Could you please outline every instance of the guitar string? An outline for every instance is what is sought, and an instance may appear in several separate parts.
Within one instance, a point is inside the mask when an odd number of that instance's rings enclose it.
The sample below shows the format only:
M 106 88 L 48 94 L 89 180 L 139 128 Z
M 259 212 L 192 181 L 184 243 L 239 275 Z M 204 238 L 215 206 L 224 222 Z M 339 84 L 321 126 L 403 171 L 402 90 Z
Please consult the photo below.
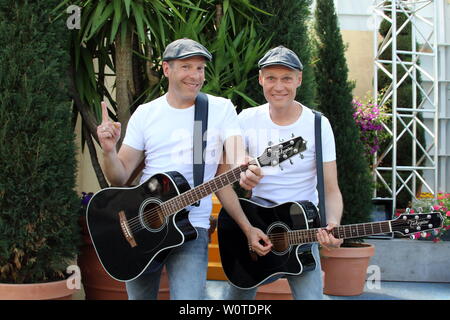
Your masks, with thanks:
M 156 222 L 160 222 L 165 218 L 183 209 L 183 208 L 179 209 L 174 212 L 169 212 L 169 214 L 165 214 L 162 208 L 163 204 L 166 208 L 168 202 L 173 200 L 173 198 L 149 210 L 142 213 L 142 217 L 146 224 L 151 224 Z M 199 190 L 203 187 L 206 191 L 206 186 L 212 182 L 220 181 L 223 178 L 227 178 L 228 182 L 229 182 L 231 174 L 235 175 L 244 171 L 241 170 L 247 168 L 247 166 L 240 166 L 223 174 L 219 176 L 214 179 L 204 183 L 198 186 Z M 141 215 L 137 215 L 137 216 L 128 220 L 128 226 L 132 232 L 137 232 L 146 228 L 142 224 L 141 219 Z M 181 194 L 178 196 L 187 197 L 187 193 L 196 189 L 191 189 Z M 235 182 L 238 178 L 234 177 L 234 181 L 225 185 L 231 184 Z M 162 216 L 158 215 L 162 212 Z M 150 217 L 150 219 L 146 218 Z
M 174 199 L 169 199 L 169 200 L 156 207 L 142 213 L 143 219 L 148 223 L 161 222 L 162 218 L 169 216 L 174 213 L 178 212 L 180 210 L 167 214 L 165 214 L 162 207 L 164 204 L 167 208 L 167 202 Z M 128 225 L 132 232 L 137 232 L 145 228 L 141 222 L 140 216 L 138 215 L 128 221 Z M 357 232 L 361 231 L 365 232 L 365 227 L 368 225 L 349 225 L 342 227 L 350 228 L 353 226 Z M 240 166 L 223 174 L 223 177 L 227 177 L 227 181 L 230 178 L 226 176 L 231 173 L 235 174 L 239 172 L 233 172 L 234 170 L 239 169 L 240 173 L 243 166 Z M 314 235 L 296 234 L 291 234 L 291 237 L 311 237 Z M 201 185 L 206 188 L 206 184 L 210 182 L 219 180 L 221 179 L 213 179 Z M 344 237 L 346 236 L 346 230 L 340 230 Z M 396 225 L 397 220 L 391 220 L 392 225 Z M 282 240 L 285 241 L 285 234 L 281 234 Z M 380 230 L 379 234 L 380 233 L 389 232 Z M 158 213 L 156 217 L 152 217 L 152 215 Z M 184 195 L 186 196 L 186 192 L 178 196 Z M 311 232 L 311 230 L 304 230 L 302 231 L 307 231 Z M 195 190 L 193 189 L 189 189 L 188 191 Z M 401 225 L 403 221 L 399 221 Z M 274 242 L 278 239 L 274 238 Z M 233 182 L 226 184 L 227 185 L 233 183 Z M 160 213 L 163 213 L 161 218 Z M 145 218 L 150 217 L 150 220 Z M 352 230 L 349 230 L 351 235 Z M 297 232 L 302 230 L 295 230 Z M 338 237 L 340 234 L 338 230 Z
M 162 222 L 161 218 L 165 218 L 165 216 L 169 216 L 181 210 L 181 209 L 174 212 L 165 215 L 163 210 L 159 210 L 166 202 L 150 210 L 142 213 L 143 218 L 147 223 Z M 139 214 L 137 216 L 127 221 L 129 227 L 131 231 L 136 232 L 146 228 L 142 224 L 141 219 Z M 240 169 L 245 169 L 249 166 L 239 166 L 234 169 L 224 173 L 224 174 L 215 178 L 218 178 L 222 176 L 225 177 L 231 173 L 235 174 L 236 169 L 238 169 L 239 173 L 244 172 Z M 264 154 L 257 158 L 261 162 L 266 162 L 271 159 Z M 145 219 L 149 216 L 153 216 L 157 211 L 158 213 L 157 217 L 152 217 L 149 219 Z M 206 183 L 220 179 L 213 179 L 201 185 L 206 185 Z M 253 160 L 248 163 L 257 165 L 255 164 L 257 163 Z M 295 153 L 283 160 L 285 160 L 291 157 L 297 153 Z M 159 212 L 163 212 L 162 217 L 159 214 Z M 233 183 L 238 180 L 235 181 L 227 184 L 227 185 Z M 193 190 L 192 188 L 188 191 Z
M 373 227 L 383 222 L 374 222 L 374 223 L 358 225 L 350 225 L 342 226 L 343 230 L 337 230 L 338 239 L 341 234 L 346 238 L 348 231 L 350 234 L 350 236 L 358 237 L 360 232 L 363 232 L 363 235 L 367 235 L 366 231 L 366 227 L 371 226 L 373 231 Z M 291 237 L 308 237 L 308 239 L 314 235 L 304 234 L 306 233 L 310 233 L 317 229 L 311 230 L 295 230 L 289 232 L 294 232 L 298 234 L 291 234 Z M 130 229 L 134 232 L 137 232 L 145 228 L 144 227 L 136 228 L 138 226 L 142 223 L 138 220 L 136 223 L 129 225 Z M 151 215 L 158 211 L 162 212 L 162 210 L 159 210 L 161 207 L 152 208 L 154 209 L 143 213 L 146 215 Z M 392 226 L 396 226 L 404 224 L 401 220 L 395 219 L 397 220 L 390 220 Z M 158 214 L 158 216 L 146 221 L 151 223 L 161 221 L 161 218 Z M 380 229 L 380 232 L 370 233 L 368 234 L 374 234 L 390 232 L 390 230 L 384 230 Z M 282 236 L 284 242 L 285 233 L 278 233 L 281 238 Z M 357 236 L 351 233 L 355 231 L 359 234 Z M 137 217 L 129 220 L 131 221 L 134 219 L 136 220 L 140 217 Z M 271 234 L 276 237 L 277 234 Z M 380 228 L 383 226 L 377 226 Z
M 292 239 L 294 240 L 301 239 L 301 240 L 306 239 L 308 240 L 312 239 L 315 243 L 317 240 L 317 228 L 315 229 L 297 230 L 293 230 L 285 232 L 277 233 L 273 233 L 268 235 L 272 242 L 279 243 L 285 243 Z M 360 225 L 348 225 L 342 226 L 341 230 L 335 230 L 334 235 L 346 237 L 357 237 L 362 235 L 355 235 L 353 233 L 356 229 L 357 233 L 361 232 L 365 233 L 366 229 L 369 225 L 365 224 Z M 383 222 L 379 222 L 371 223 L 372 226 L 377 224 L 386 224 L 386 222 L 391 222 L 391 226 L 396 227 L 404 224 L 404 222 L 396 219 Z M 383 230 L 382 227 L 389 227 L 387 226 L 377 226 L 380 228 L 379 232 L 369 233 L 369 234 L 373 234 L 390 232 L 390 230 Z M 350 236 L 346 235 L 350 232 Z M 368 234 L 362 234 L 367 236 Z
M 161 222 L 166 217 L 181 210 L 182 208 L 172 213 L 166 214 L 164 213 L 163 206 L 167 207 L 169 201 L 173 201 L 173 198 L 141 214 L 146 224 L 150 223 Z M 212 182 L 216 183 L 215 181 L 221 180 L 222 178 L 226 178 L 229 182 L 231 174 L 235 175 L 241 172 L 242 166 L 241 166 L 227 172 L 222 175 L 217 177 L 217 179 L 211 180 L 199 186 L 199 190 L 203 187 L 206 191 L 206 186 Z M 131 231 L 137 232 L 145 228 L 142 224 L 140 215 L 136 216 L 128 221 L 128 225 Z M 186 193 L 195 189 L 191 189 L 186 192 L 178 196 L 189 197 Z M 157 217 L 152 217 L 155 213 L 158 213 Z M 169 208 L 173 205 L 169 204 Z M 210 189 L 212 190 L 212 185 Z M 162 216 L 159 214 L 162 213 Z M 147 218 L 150 217 L 150 219 Z
M 152 223 L 159 222 L 163 223 L 162 220 L 166 217 L 181 210 L 175 210 L 177 211 L 167 214 L 166 215 L 162 209 L 162 205 L 167 204 L 168 200 L 166 202 L 158 206 L 147 211 L 142 213 L 143 220 L 147 223 Z M 127 221 L 129 227 L 132 232 L 137 232 L 146 228 L 142 224 L 140 215 L 137 216 Z M 229 180 L 227 175 L 231 173 L 236 174 L 236 168 L 239 173 L 244 172 L 240 169 L 245 169 L 249 166 L 239 166 L 234 169 L 227 172 L 219 176 L 214 179 L 202 184 L 206 186 L 207 183 L 213 181 L 217 181 L 221 176 L 225 177 Z M 258 158 L 260 163 L 264 161 L 271 160 L 264 154 Z M 250 164 L 256 164 L 255 161 L 250 161 L 249 165 Z M 152 218 L 152 216 L 158 212 L 157 216 Z M 238 180 L 235 181 L 227 184 L 227 185 L 233 183 Z M 162 216 L 158 214 L 162 212 Z M 150 219 L 146 219 L 146 218 L 150 216 Z M 184 193 L 178 196 L 184 195 Z M 292 156 L 296 154 L 295 152 Z M 194 189 L 190 189 L 189 191 Z

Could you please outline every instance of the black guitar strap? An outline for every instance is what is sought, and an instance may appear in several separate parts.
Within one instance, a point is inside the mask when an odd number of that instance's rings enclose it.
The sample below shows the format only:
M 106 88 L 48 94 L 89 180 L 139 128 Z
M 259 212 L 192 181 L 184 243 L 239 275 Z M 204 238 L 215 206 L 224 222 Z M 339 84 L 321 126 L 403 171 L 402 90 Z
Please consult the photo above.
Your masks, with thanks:
M 324 184 L 323 161 L 322 152 L 321 124 L 321 118 L 322 114 L 320 112 L 313 110 L 315 117 L 315 140 L 316 158 L 317 180 L 317 187 L 319 199 L 319 203 L 318 208 L 319 206 L 320 222 L 322 227 L 327 226 L 326 219 L 325 203 Z
M 204 156 L 204 150 L 206 149 L 207 137 L 206 135 L 208 119 L 208 99 L 206 94 L 199 92 L 196 98 L 195 103 L 194 127 L 193 136 L 193 171 L 194 187 L 202 183 L 204 179 L 204 171 L 205 165 Z M 200 201 L 199 201 L 192 205 L 197 206 L 200 206 Z

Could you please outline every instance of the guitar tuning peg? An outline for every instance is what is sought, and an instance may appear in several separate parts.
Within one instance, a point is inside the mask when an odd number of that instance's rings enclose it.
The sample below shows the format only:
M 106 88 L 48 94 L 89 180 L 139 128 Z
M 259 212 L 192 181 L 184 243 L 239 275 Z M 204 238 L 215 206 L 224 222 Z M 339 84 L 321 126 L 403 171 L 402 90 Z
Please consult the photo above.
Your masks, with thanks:
M 280 164 L 279 166 L 280 170 L 283 171 L 284 170 L 282 166 Z
M 268 146 L 272 146 L 273 142 L 272 141 L 268 141 Z
M 293 165 L 294 163 L 292 159 L 289 159 L 290 164 Z
M 279 141 L 282 142 L 285 140 L 280 138 Z
M 304 157 L 302 153 L 301 152 L 299 157 L 302 159 L 304 159 Z
M 291 133 L 291 137 L 294 138 L 295 137 L 294 133 Z

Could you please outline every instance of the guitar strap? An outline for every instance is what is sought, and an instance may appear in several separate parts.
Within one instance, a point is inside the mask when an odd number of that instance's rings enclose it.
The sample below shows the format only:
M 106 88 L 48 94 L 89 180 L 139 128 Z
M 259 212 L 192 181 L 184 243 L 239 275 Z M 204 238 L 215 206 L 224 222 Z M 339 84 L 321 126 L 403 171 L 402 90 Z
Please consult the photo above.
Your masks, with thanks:
M 193 136 L 193 173 L 194 187 L 202 183 L 204 179 L 204 170 L 205 166 L 204 155 L 204 150 L 206 149 L 207 137 L 208 107 L 208 99 L 206 94 L 199 92 L 196 98 L 195 103 L 194 127 Z M 195 206 L 200 206 L 200 201 L 199 201 L 192 205 Z
M 317 180 L 317 187 L 319 199 L 319 203 L 318 208 L 319 206 L 320 222 L 322 227 L 327 226 L 326 219 L 325 203 L 324 184 L 323 161 L 322 152 L 321 124 L 321 118 L 322 114 L 320 112 L 313 110 L 315 117 L 315 140 L 316 158 Z

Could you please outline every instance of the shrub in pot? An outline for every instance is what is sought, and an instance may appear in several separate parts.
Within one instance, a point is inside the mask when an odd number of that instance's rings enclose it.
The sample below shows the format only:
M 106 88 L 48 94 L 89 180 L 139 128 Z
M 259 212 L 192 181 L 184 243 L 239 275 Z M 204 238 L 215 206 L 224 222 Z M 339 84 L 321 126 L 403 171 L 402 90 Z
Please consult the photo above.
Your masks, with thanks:
M 75 262 L 79 240 L 78 216 L 79 200 L 74 190 L 76 166 L 73 128 L 71 124 L 71 104 L 66 86 L 69 61 L 68 46 L 69 31 L 64 21 L 50 22 L 50 9 L 56 7 L 58 0 L 45 1 L 0 1 L 0 140 L 0 210 L 0 283 L 7 286 L 0 293 L 7 293 L 4 299 L 15 299 L 11 294 L 11 284 L 25 284 L 40 283 L 40 289 L 31 291 L 45 292 L 49 286 L 41 284 L 48 282 L 58 282 L 66 295 L 71 293 L 66 284 L 66 268 Z M 27 296 L 27 299 L 40 299 L 39 297 Z M 52 293 L 45 298 L 56 298 Z
M 345 225 L 366 222 L 370 220 L 370 213 L 372 209 L 372 195 L 373 185 L 368 163 L 364 156 L 364 149 L 360 139 L 359 131 L 353 118 L 352 95 L 352 85 L 348 80 L 348 70 L 344 54 L 344 45 L 338 24 L 337 16 L 332 0 L 317 0 L 315 11 L 315 24 L 317 59 L 315 66 L 318 97 L 317 106 L 330 121 L 335 135 L 337 168 L 338 172 L 338 180 L 343 199 L 344 207 L 341 224 Z M 321 249 L 321 258 L 322 268 L 325 273 L 325 293 L 331 294 L 327 289 L 327 282 L 334 280 L 338 281 L 344 276 L 340 274 L 334 274 L 330 272 L 337 267 L 328 267 L 329 262 L 339 260 L 334 256 L 343 253 L 345 258 L 338 261 L 345 264 L 341 272 L 350 271 L 354 274 L 350 275 L 350 279 L 355 279 L 355 271 L 351 271 L 355 261 L 352 255 L 357 255 L 361 248 L 348 248 L 344 247 L 329 251 L 325 249 Z M 364 285 L 367 266 L 364 262 L 361 272 L 364 276 L 364 280 L 358 282 Z M 373 253 L 373 246 L 368 252 L 369 258 Z M 337 286 L 341 287 L 350 281 L 346 281 Z

